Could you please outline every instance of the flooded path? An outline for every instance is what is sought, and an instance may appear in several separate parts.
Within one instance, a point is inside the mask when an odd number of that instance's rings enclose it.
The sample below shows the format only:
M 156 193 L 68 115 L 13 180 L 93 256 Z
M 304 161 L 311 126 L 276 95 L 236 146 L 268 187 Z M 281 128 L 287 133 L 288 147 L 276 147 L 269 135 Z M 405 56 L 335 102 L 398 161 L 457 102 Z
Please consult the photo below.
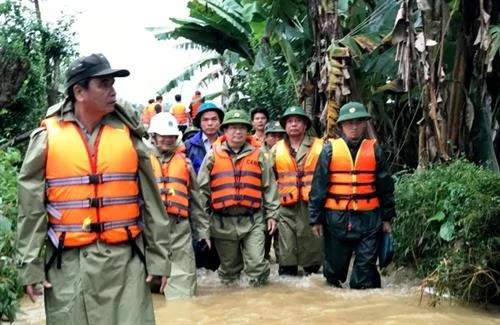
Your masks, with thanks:
M 191 299 L 171 301 L 166 302 L 162 295 L 154 295 L 154 301 L 157 324 L 274 324 L 322 324 L 329 323 L 338 325 L 349 324 L 437 324 L 441 325 L 460 324 L 500 325 L 500 310 L 497 308 L 487 311 L 477 308 L 464 306 L 445 300 L 435 308 L 428 306 L 429 297 L 425 297 L 420 305 L 420 294 L 415 286 L 393 284 L 393 279 L 383 278 L 384 289 L 358 291 L 327 287 L 321 275 L 295 278 L 289 277 L 278 277 L 275 269 L 268 285 L 261 288 L 249 288 L 244 282 L 229 287 L 221 285 L 215 272 L 203 271 L 199 273 L 198 297 Z M 21 306 L 23 313 L 18 316 L 19 320 L 13 324 L 44 324 L 44 312 L 41 297 L 35 305 L 24 299 Z

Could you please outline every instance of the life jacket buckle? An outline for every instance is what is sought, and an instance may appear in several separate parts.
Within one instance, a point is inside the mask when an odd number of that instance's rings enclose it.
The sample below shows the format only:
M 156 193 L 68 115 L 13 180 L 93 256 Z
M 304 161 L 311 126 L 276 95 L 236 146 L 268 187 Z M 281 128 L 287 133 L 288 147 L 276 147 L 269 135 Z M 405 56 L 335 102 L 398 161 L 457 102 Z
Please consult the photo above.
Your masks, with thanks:
M 99 184 L 103 183 L 103 181 L 102 174 L 91 174 L 87 176 L 89 177 L 89 183 L 92 184 Z
M 100 222 L 96 223 L 91 223 L 89 227 L 90 231 L 90 232 L 99 233 L 99 234 L 104 232 L 105 231 L 104 227 L 104 223 Z
M 93 208 L 98 208 L 103 206 L 103 198 L 97 197 L 95 198 L 89 198 L 89 206 Z

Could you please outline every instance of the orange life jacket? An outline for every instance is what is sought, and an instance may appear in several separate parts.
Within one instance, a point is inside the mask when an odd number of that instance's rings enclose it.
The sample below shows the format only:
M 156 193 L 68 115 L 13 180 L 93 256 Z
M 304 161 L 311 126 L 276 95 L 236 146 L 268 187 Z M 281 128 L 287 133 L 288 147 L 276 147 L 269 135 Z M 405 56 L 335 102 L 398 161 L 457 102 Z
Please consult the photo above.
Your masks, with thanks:
M 316 166 L 319 155 L 323 147 L 323 140 L 315 138 L 305 159 L 303 166 L 299 168 L 296 161 L 290 153 L 287 145 L 283 139 L 276 143 L 275 168 L 277 174 L 278 188 L 280 196 L 280 204 L 284 206 L 297 204 L 300 199 L 305 202 L 309 202 L 309 198 L 314 170 Z
M 169 162 L 161 164 L 156 156 L 151 155 L 151 160 L 161 196 L 167 212 L 170 216 L 187 218 L 189 215 L 189 186 L 190 176 L 185 155 L 181 152 L 177 151 Z
M 188 113 L 186 113 L 186 108 L 183 104 L 179 103 L 177 103 L 172 106 L 170 111 L 174 116 L 179 124 L 186 124 L 188 121 L 188 117 L 189 119 Z
M 330 183 L 328 190 L 328 196 L 325 205 L 326 208 L 336 210 L 356 210 L 363 211 L 372 210 L 379 207 L 379 201 L 376 195 L 376 189 L 375 185 L 376 177 L 376 163 L 374 147 L 376 142 L 374 139 L 367 139 L 363 140 L 357 153 L 354 163 L 350 151 L 346 143 L 342 138 L 329 140 L 332 146 L 332 157 L 329 165 Z
M 240 159 L 234 164 L 232 159 L 227 151 L 222 148 L 222 143 L 226 141 L 225 136 L 221 136 L 213 143 L 214 159 L 213 167 L 210 173 L 211 201 L 211 205 L 214 211 L 219 211 L 232 206 L 240 206 L 255 210 L 261 209 L 262 201 L 262 173 L 261 166 L 259 162 L 259 150 L 254 146 L 254 150 L 246 156 Z M 254 143 L 251 137 L 247 137 L 247 142 Z
M 251 136 L 253 139 L 256 147 L 260 147 L 259 148 L 264 146 L 265 144 L 264 139 L 258 138 L 255 134 Z
M 48 235 L 55 247 L 76 247 L 88 245 L 99 239 L 109 244 L 124 242 L 138 236 L 141 231 L 139 225 L 139 190 L 137 178 L 138 156 L 131 139 L 129 129 L 125 126 L 117 129 L 104 124 L 99 131 L 95 144 L 95 153 L 92 155 L 82 132 L 76 123 L 60 121 L 53 116 L 41 122 L 47 128 L 48 136 L 46 167 L 46 184 L 47 210 L 49 217 Z
M 191 111 L 191 115 L 193 119 L 196 115 L 202 103 L 200 101 L 202 97 L 201 95 L 195 95 L 192 97 L 191 106 L 190 104 Z
M 144 124 L 149 124 L 151 119 L 156 113 L 155 107 L 158 103 L 156 101 L 155 103 L 149 104 L 144 108 L 143 113 L 142 120 Z

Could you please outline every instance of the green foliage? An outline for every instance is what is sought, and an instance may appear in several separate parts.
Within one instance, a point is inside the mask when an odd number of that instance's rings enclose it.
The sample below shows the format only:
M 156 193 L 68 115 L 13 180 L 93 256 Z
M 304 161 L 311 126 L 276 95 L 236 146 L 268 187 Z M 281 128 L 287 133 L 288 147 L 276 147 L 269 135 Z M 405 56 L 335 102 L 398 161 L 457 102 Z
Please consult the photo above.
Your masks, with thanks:
M 214 50 L 222 55 L 227 49 L 236 53 L 253 63 L 254 55 L 251 46 L 251 27 L 248 21 L 245 20 L 244 12 L 244 8 L 239 1 L 233 0 L 229 1 L 215 0 L 193 0 L 188 2 L 188 7 L 190 10 L 190 18 L 184 19 L 170 18 L 178 27 L 171 31 L 167 32 L 157 32 L 155 35 L 158 40 L 171 39 L 175 39 L 182 37 L 190 40 L 193 42 Z M 254 15 L 249 15 L 250 19 Z
M 448 292 L 465 300 L 484 302 L 499 294 L 500 270 L 500 176 L 464 160 L 458 160 L 448 165 L 438 165 L 429 169 L 399 176 L 396 189 L 398 217 L 393 226 L 395 240 L 398 242 L 396 254 L 398 264 L 415 265 L 420 276 L 426 277 L 426 285 L 432 285 L 441 293 Z
M 21 88 L 13 100 L 4 107 L 0 107 L 0 139 L 6 139 L 30 130 L 37 126 L 49 103 L 49 94 L 53 87 L 58 87 L 57 82 L 60 64 L 68 64 L 67 60 L 75 54 L 74 32 L 70 31 L 73 21 L 72 17 L 63 17 L 52 26 L 39 22 L 34 12 L 26 7 L 19 1 L 7 1 L 0 4 L 0 48 L 7 60 L 22 60 L 29 63 L 29 68 L 27 76 Z
M 249 110 L 255 107 L 260 106 L 267 108 L 269 111 L 271 119 L 277 119 L 286 108 L 296 103 L 296 99 L 294 91 L 293 81 L 290 75 L 283 74 L 281 78 L 277 72 L 271 67 L 257 71 L 240 71 L 238 77 L 233 79 L 236 88 L 240 90 L 246 97 L 237 103 L 238 108 Z
M 15 252 L 15 237 L 17 209 L 17 165 L 21 159 L 19 151 L 12 149 L 6 151 L 0 150 L 0 298 L 0 319 L 14 320 L 17 309 L 17 299 L 19 296 L 21 285 L 13 259 Z

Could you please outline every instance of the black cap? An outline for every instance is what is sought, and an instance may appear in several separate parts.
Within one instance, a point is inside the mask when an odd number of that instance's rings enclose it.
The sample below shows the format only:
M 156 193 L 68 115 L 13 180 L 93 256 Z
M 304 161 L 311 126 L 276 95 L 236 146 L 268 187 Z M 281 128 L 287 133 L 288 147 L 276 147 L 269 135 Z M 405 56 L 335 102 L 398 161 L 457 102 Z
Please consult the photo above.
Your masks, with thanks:
M 66 88 L 67 90 L 75 84 L 83 80 L 88 78 L 101 76 L 124 77 L 129 76 L 130 72 L 125 69 L 111 69 L 110 64 L 103 54 L 99 53 L 79 58 L 73 62 L 71 64 L 66 72 Z

